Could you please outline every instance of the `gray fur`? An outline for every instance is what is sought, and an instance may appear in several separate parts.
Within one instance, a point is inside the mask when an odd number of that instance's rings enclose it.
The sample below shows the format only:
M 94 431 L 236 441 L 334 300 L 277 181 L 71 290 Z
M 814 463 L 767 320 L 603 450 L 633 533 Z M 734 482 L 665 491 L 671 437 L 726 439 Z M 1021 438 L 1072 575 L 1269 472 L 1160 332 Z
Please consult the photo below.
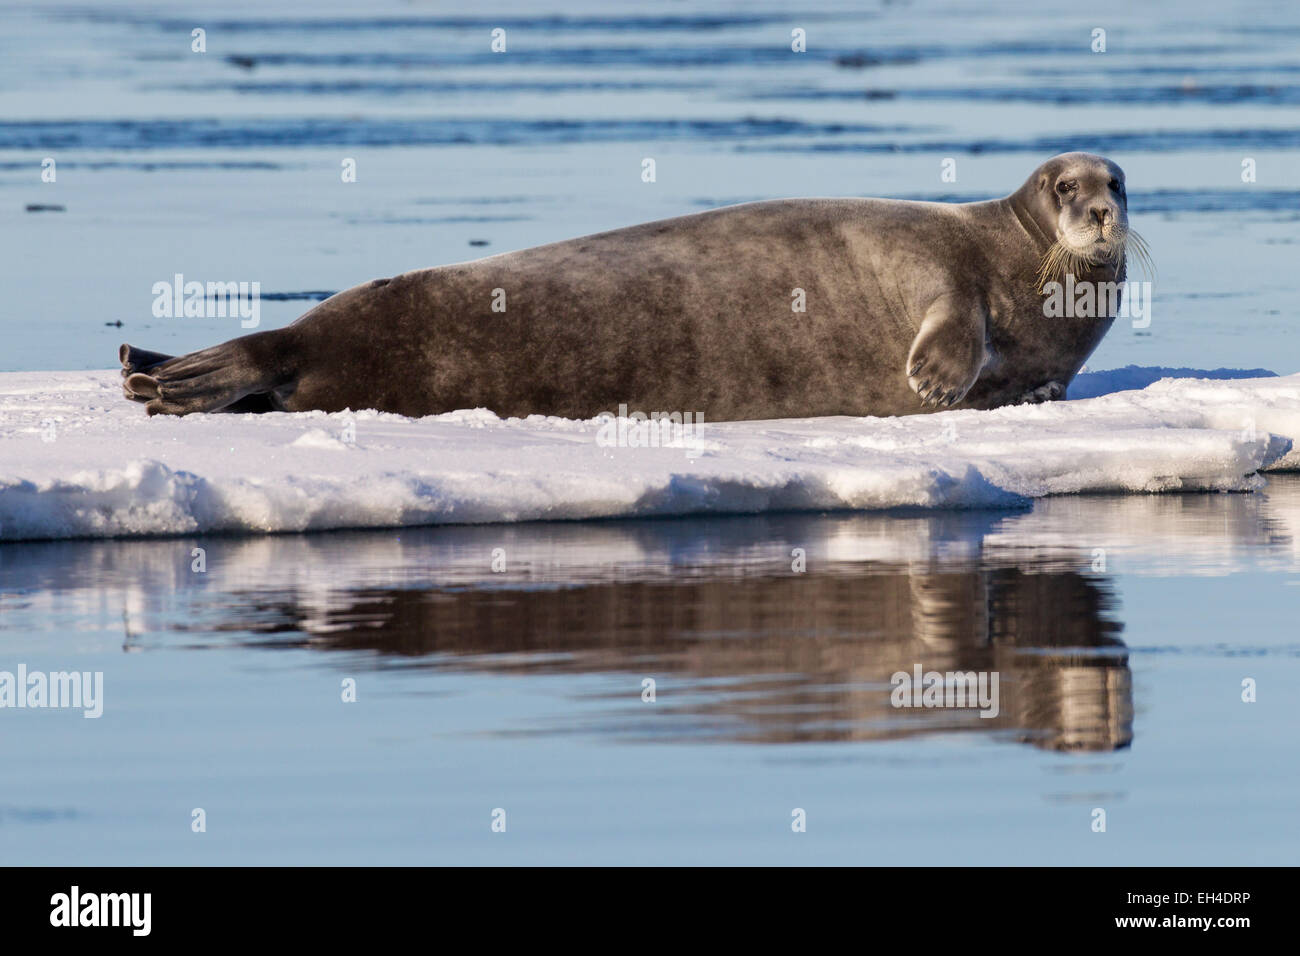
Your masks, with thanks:
M 1114 233 L 1127 227 L 1120 169 L 1103 158 L 1073 152 L 1048 160 L 1012 196 L 987 202 L 946 204 L 876 199 L 791 199 L 744 204 L 365 283 L 333 296 L 284 329 L 257 333 L 175 359 L 122 346 L 125 393 L 153 414 L 230 411 L 377 409 L 414 416 L 482 406 L 506 417 L 539 413 L 583 419 L 618 410 L 699 412 L 712 421 L 838 415 L 905 415 L 944 408 L 981 408 L 1060 397 L 1114 319 L 1045 318 L 1036 273 L 1050 245 L 1059 238 L 1114 252 Z M 1123 254 L 1076 278 L 1122 281 Z M 791 311 L 796 287 L 806 292 L 807 313 Z M 505 290 L 506 312 L 492 312 L 495 289 Z M 1077 182 L 1072 196 L 1057 190 Z

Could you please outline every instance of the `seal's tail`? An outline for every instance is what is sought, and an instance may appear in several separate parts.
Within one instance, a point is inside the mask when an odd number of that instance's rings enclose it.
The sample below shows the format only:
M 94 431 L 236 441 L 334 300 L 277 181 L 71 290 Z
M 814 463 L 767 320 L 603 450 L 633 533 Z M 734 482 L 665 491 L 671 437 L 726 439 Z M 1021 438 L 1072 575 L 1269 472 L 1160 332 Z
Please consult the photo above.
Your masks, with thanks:
M 126 398 L 145 404 L 149 415 L 163 414 L 182 415 L 198 412 L 266 412 L 274 409 L 270 392 L 280 383 L 261 370 L 242 345 L 241 339 L 178 357 L 148 351 L 124 344 L 119 349 Z

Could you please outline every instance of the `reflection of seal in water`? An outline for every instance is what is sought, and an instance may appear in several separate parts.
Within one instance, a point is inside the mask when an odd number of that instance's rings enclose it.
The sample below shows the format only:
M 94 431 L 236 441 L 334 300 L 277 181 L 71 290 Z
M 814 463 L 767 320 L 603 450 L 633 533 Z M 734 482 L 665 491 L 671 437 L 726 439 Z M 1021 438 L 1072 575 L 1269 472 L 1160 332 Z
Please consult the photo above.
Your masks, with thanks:
M 1045 318 L 1041 282 L 1066 268 L 1080 281 L 1123 281 L 1128 229 L 1122 170 L 1102 157 L 1073 152 L 1048 160 L 1009 198 L 965 205 L 871 199 L 800 199 L 750 203 L 369 282 L 328 298 L 285 329 L 260 332 L 177 358 L 122 346 L 126 393 L 153 414 L 219 411 L 376 409 L 415 416 L 480 406 L 508 416 L 539 413 L 586 419 L 620 406 L 649 411 L 698 411 L 713 420 L 915 413 L 948 406 L 979 408 L 1060 397 L 1114 318 Z

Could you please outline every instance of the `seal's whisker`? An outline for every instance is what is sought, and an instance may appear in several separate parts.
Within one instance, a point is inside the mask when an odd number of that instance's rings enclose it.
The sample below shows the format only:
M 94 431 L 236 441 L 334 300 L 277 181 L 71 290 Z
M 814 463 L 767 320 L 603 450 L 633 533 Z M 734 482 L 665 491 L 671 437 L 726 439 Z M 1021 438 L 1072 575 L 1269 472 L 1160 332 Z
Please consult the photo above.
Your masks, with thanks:
M 1037 288 L 1040 293 L 1044 291 L 1044 286 L 1051 282 L 1062 282 L 1067 274 L 1079 275 L 1097 264 L 1097 260 L 1091 256 L 1074 251 L 1058 239 L 1048 249 L 1041 261 L 1037 275 Z
M 1125 238 L 1125 252 L 1131 252 L 1132 257 L 1141 273 L 1153 280 L 1156 278 L 1156 267 L 1148 244 L 1144 238 L 1134 230 L 1129 229 Z
M 1062 257 L 1066 251 L 1059 241 L 1058 241 L 1051 244 L 1042 258 L 1037 275 L 1037 286 L 1040 293 L 1044 291 L 1044 287 L 1050 282 L 1059 281 L 1063 264 Z

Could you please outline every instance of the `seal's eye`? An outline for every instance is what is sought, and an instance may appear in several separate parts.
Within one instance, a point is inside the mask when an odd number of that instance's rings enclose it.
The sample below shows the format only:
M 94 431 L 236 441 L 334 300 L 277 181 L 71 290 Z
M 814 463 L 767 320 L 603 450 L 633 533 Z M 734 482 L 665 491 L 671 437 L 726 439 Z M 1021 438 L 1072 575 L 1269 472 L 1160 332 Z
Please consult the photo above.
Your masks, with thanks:
M 1074 190 L 1076 184 L 1072 182 L 1062 181 L 1056 186 L 1057 193 L 1063 196 L 1067 195 Z
M 1118 194 L 1123 195 L 1124 193 L 1124 186 L 1116 179 L 1112 179 L 1109 184 L 1110 189 Z

